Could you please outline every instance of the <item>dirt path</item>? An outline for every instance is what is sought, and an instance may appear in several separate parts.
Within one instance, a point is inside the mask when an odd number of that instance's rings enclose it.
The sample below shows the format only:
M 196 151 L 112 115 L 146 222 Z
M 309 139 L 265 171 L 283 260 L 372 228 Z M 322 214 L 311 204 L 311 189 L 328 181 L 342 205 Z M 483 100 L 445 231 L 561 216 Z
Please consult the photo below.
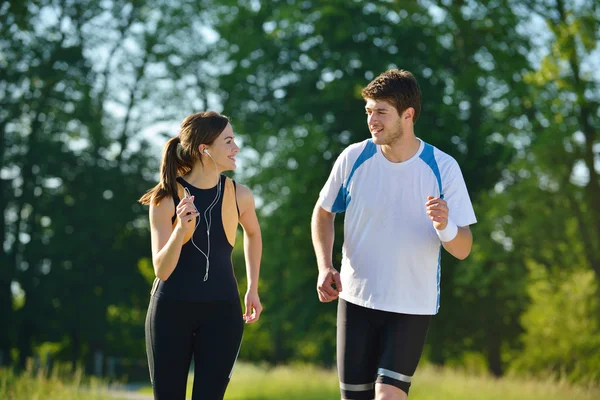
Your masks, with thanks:
M 126 390 L 111 390 L 107 392 L 111 397 L 116 399 L 125 400 L 153 400 L 153 396 L 149 394 L 140 393 Z
M 111 387 L 102 393 L 116 399 L 125 400 L 154 400 L 152 393 L 143 393 L 139 392 L 139 389 L 147 385 L 135 384 L 125 384 Z

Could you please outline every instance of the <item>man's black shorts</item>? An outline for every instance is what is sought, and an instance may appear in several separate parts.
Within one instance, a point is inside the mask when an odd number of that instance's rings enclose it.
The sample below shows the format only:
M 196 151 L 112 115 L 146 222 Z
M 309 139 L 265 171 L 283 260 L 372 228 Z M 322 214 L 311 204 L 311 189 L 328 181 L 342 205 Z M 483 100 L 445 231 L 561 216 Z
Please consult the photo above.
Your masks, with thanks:
M 392 385 L 408 393 L 412 377 L 417 367 L 422 352 L 432 315 L 410 315 L 365 308 L 339 299 L 337 319 L 337 362 L 341 393 L 344 399 L 363 400 L 372 400 L 375 396 L 375 382 Z

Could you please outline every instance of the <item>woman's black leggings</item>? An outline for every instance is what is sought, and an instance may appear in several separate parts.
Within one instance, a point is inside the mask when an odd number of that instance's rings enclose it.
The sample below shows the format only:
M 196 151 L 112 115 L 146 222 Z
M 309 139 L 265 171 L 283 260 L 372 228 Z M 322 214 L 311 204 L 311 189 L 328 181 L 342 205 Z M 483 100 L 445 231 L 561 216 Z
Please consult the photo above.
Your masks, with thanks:
M 187 380 L 192 356 L 194 357 L 194 375 L 192 400 L 222 400 L 233 370 L 240 348 L 244 326 L 242 311 L 239 300 L 214 302 L 195 302 L 175 301 L 152 295 L 146 319 L 146 347 L 155 400 L 185 400 Z

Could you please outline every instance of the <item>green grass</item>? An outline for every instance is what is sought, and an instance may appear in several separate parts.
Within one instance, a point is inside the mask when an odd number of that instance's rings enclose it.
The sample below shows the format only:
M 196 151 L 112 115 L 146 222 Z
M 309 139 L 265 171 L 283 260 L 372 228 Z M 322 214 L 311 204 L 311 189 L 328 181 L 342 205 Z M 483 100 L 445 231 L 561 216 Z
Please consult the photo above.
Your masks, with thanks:
M 413 400 L 583 400 L 600 399 L 600 386 L 573 385 L 562 381 L 509 377 L 497 379 L 479 374 L 472 374 L 448 368 L 438 369 L 424 364 L 418 368 L 409 398 Z M 339 400 L 337 377 L 335 371 L 317 368 L 312 366 L 283 366 L 272 368 L 244 363 L 237 363 L 225 400 Z M 108 384 L 97 379 L 84 377 L 80 370 L 72 371 L 68 368 L 55 368 L 51 373 L 41 370 L 33 373 L 30 369 L 19 375 L 8 369 L 0 369 L 0 400 L 104 400 L 113 399 L 106 394 Z M 191 395 L 192 376 L 190 378 L 187 396 Z M 147 387 L 141 391 L 151 394 L 151 388 Z
M 41 369 L 33 373 L 31 367 L 19 374 L 15 373 L 12 369 L 0 368 L 0 399 L 5 400 L 107 400 L 114 398 L 101 393 L 106 391 L 106 385 L 97 379 L 84 377 L 80 369 L 73 371 L 67 367 L 54 368 L 51 372 Z
M 528 378 L 507 377 L 500 379 L 448 369 L 439 369 L 425 365 L 419 367 L 412 386 L 409 398 L 413 400 L 582 400 L 600 400 L 600 386 L 579 386 L 548 379 L 544 380 Z M 242 363 L 237 363 L 233 376 L 225 397 L 226 400 L 340 400 L 336 372 L 308 366 L 280 367 L 270 368 Z M 191 396 L 191 375 L 187 394 Z M 147 387 L 144 392 L 152 392 Z
M 336 373 L 332 371 L 309 366 L 280 367 L 270 368 L 241 363 L 237 363 L 225 397 L 226 400 L 270 400 L 279 399 L 294 400 L 299 399 L 308 400 L 317 399 L 321 400 L 332 399 L 340 399 Z

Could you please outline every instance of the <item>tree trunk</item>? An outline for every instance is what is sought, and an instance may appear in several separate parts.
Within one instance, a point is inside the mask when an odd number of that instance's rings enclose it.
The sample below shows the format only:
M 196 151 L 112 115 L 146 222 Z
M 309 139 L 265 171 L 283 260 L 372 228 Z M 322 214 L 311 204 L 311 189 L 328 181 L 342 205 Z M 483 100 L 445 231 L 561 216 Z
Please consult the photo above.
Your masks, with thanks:
M 81 342 L 80 333 L 77 328 L 73 328 L 71 332 L 71 347 L 72 345 L 71 361 L 73 370 L 76 370 L 81 354 Z
M 501 342 L 496 334 L 491 334 L 488 338 L 487 349 L 487 353 L 488 369 L 495 377 L 499 377 L 503 375 L 503 367 L 501 359 Z
M 33 328 L 31 324 L 25 321 L 20 325 L 17 342 L 18 346 L 19 354 L 19 368 L 24 369 L 27 363 L 27 360 L 31 358 L 33 354 L 32 350 L 32 346 Z
M 15 265 L 10 263 L 10 257 L 7 250 L 0 253 L 0 313 L 3 317 L 4 328 L 0 331 L 0 352 L 2 355 L 0 362 L 0 366 L 7 366 L 12 363 L 11 350 L 13 344 L 15 321 L 12 300 L 11 284 L 15 277 Z M 3 246 L 7 239 L 5 213 L 9 205 L 9 201 L 12 197 L 12 190 L 4 179 L 0 179 L 0 245 Z M 0 166 L 6 166 L 5 155 L 7 138 L 5 129 L 9 118 L 0 123 Z
M 0 331 L 0 354 L 2 355 L 0 358 L 0 366 L 8 366 L 12 363 L 11 354 L 12 342 L 15 323 L 14 322 L 14 315 L 12 307 L 12 299 L 11 286 L 10 282 L 3 277 L 0 281 L 0 314 L 2 316 L 4 327 Z M 3 261 L 2 267 L 4 270 L 6 264 Z

